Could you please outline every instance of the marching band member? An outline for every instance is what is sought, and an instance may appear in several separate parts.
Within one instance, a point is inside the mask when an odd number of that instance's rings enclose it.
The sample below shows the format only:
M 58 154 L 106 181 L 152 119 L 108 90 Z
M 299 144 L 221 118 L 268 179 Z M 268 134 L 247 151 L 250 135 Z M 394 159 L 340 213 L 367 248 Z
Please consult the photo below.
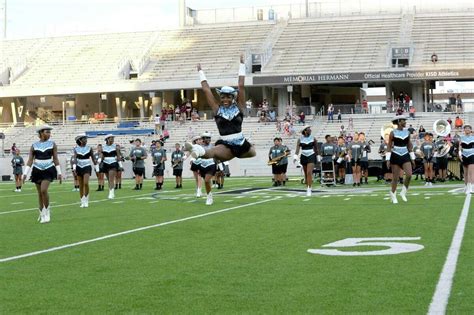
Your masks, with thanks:
M 78 185 L 80 194 L 81 204 L 80 208 L 87 208 L 89 203 L 89 181 L 92 171 L 91 158 L 96 170 L 98 170 L 98 166 L 94 156 L 92 148 L 89 146 L 87 146 L 87 136 L 84 134 L 79 134 L 75 139 L 77 145 L 74 149 L 73 160 L 73 165 L 72 167 L 78 181 Z
M 337 167 L 338 171 L 339 181 L 340 184 L 344 184 L 345 180 L 345 176 L 347 164 L 347 148 L 344 137 L 343 136 L 339 136 L 337 142 L 337 147 L 338 145 L 337 152 L 338 158 L 336 162 L 337 162 Z
M 472 132 L 472 126 L 466 123 L 463 127 L 464 133 L 461 137 L 459 147 L 459 157 L 461 160 L 463 165 L 464 171 L 465 193 L 474 193 L 474 135 Z
M 279 137 L 274 137 L 274 146 L 270 148 L 269 155 L 268 154 L 269 159 L 269 163 L 271 163 L 274 180 L 273 186 L 279 186 L 284 185 L 286 179 L 285 174 L 287 169 L 288 163 L 287 155 L 291 152 L 287 146 L 282 145 L 282 139 Z
M 21 192 L 22 183 L 22 179 L 24 162 L 23 158 L 20 155 L 20 150 L 17 148 L 14 153 L 14 155 L 11 161 L 11 162 L 13 169 L 13 174 L 15 178 L 16 187 L 15 192 Z
M 361 177 L 364 177 L 365 181 L 364 179 L 365 184 L 368 184 L 368 166 L 369 168 L 368 159 L 368 155 L 371 151 L 371 149 L 370 145 L 371 141 L 367 142 L 365 137 L 365 133 L 360 131 L 359 136 L 359 142 L 362 143 L 362 154 L 360 162 L 361 172 Z
M 181 151 L 181 146 L 178 142 L 175 145 L 175 151 L 172 152 L 171 156 L 171 160 L 173 171 L 173 176 L 175 176 L 176 180 L 176 187 L 174 187 L 178 189 L 182 188 L 182 180 L 183 164 L 184 158 L 185 156 L 183 151 Z
M 434 155 L 436 148 L 433 142 L 433 135 L 430 133 L 426 133 L 424 137 L 424 141 L 419 148 L 423 155 L 423 160 L 425 180 L 425 186 L 432 186 L 434 179 L 433 161 Z
M 244 114 L 246 110 L 245 89 L 244 85 L 245 81 L 246 68 L 244 62 L 244 58 L 241 54 L 240 61 L 238 84 L 238 90 L 231 87 L 226 86 L 216 90 L 220 97 L 220 102 L 217 102 L 210 88 L 204 73 L 199 63 L 197 67 L 199 74 L 203 91 L 209 104 L 215 113 L 214 117 L 221 139 L 217 141 L 215 145 L 207 151 L 202 146 L 185 143 L 185 151 L 191 151 L 194 158 L 203 157 L 207 159 L 213 158 L 222 162 L 230 160 L 234 158 L 250 158 L 256 155 L 255 148 L 247 141 L 242 132 L 242 125 Z
M 390 183 L 392 179 L 392 175 L 391 171 L 387 166 L 386 154 L 387 152 L 389 135 L 387 133 L 384 137 L 384 141 L 381 144 L 379 148 L 379 154 L 381 155 L 382 161 L 382 172 L 385 183 Z
M 438 149 L 436 156 L 436 158 L 438 166 L 439 178 L 441 182 L 445 182 L 447 176 L 448 158 L 448 154 L 452 146 L 450 142 L 449 142 L 447 138 L 443 138 L 436 142 L 436 146 Z M 449 148 L 446 151 L 445 148 Z
M 103 162 L 103 171 L 106 176 L 108 181 L 109 191 L 108 199 L 115 199 L 115 183 L 118 170 L 122 167 L 121 155 L 120 150 L 120 146 L 114 143 L 114 137 L 111 133 L 105 136 L 105 144 L 102 148 L 101 157 L 98 163 Z
M 317 142 L 316 138 L 311 135 L 311 126 L 304 126 L 301 132 L 302 134 L 297 141 L 296 147 L 296 151 L 294 157 L 294 162 L 298 161 L 298 155 L 301 149 L 300 163 L 302 166 L 304 171 L 305 181 L 307 188 L 306 192 L 306 196 L 311 196 L 312 192 L 313 172 L 316 161 L 317 149 Z
M 163 143 L 160 141 L 156 141 L 156 144 L 154 149 L 153 149 L 151 154 L 153 159 L 153 165 L 154 167 L 153 172 L 153 176 L 155 176 L 155 181 L 156 185 L 155 190 L 161 190 L 162 188 L 163 183 L 164 179 L 165 161 L 167 160 L 166 151 L 166 150 L 162 148 Z
M 387 148 L 386 159 L 387 163 L 387 167 L 391 168 L 393 177 L 390 194 L 392 203 L 398 203 L 396 192 L 398 182 L 397 180 L 405 171 L 405 177 L 400 195 L 403 201 L 407 201 L 406 195 L 410 182 L 412 174 L 412 165 L 414 164 L 415 154 L 412 152 L 413 148 L 410 138 L 409 132 L 406 128 L 406 116 L 400 115 L 392 119 L 392 123 L 397 125 L 397 128 L 390 132 Z
M 333 139 L 330 134 L 325 136 L 326 143 L 322 143 L 320 150 L 322 158 L 321 161 L 321 170 L 329 170 L 333 169 L 333 161 L 335 158 L 337 151 L 337 146 L 333 143 Z M 332 179 L 332 174 L 331 177 L 327 177 Z M 328 174 L 326 173 L 326 175 L 330 175 Z
M 135 146 L 130 151 L 129 157 L 133 165 L 132 169 L 135 176 L 135 180 L 136 184 L 134 190 L 141 190 L 143 185 L 143 179 L 145 172 L 145 161 L 147 157 L 147 151 L 142 145 L 141 139 L 136 138 L 135 142 Z
M 56 144 L 50 140 L 52 127 L 44 125 L 37 128 L 37 130 L 39 141 L 34 143 L 31 147 L 23 178 L 23 183 L 26 180 L 31 169 L 31 180 L 36 186 L 39 202 L 39 211 L 40 215 L 38 219 L 41 223 L 46 223 L 50 222 L 51 217 L 49 196 L 48 191 L 50 183 L 57 179 L 58 179 L 61 184 L 62 180 L 61 169 L 59 163 Z
M 202 179 L 199 173 L 201 159 L 200 158 L 196 159 L 192 157 L 190 158 L 190 162 L 191 166 L 190 169 L 193 173 L 194 179 L 195 177 L 196 187 L 196 197 L 201 197 L 202 195 Z M 195 136 L 192 140 L 192 144 L 195 145 L 197 144 L 200 145 L 202 144 L 202 140 L 200 136 Z
M 361 159 L 362 155 L 363 143 L 359 141 L 359 137 L 357 133 L 356 133 L 354 137 L 354 141 L 349 144 L 348 151 L 352 168 L 353 176 L 353 186 L 360 186 L 361 174 Z

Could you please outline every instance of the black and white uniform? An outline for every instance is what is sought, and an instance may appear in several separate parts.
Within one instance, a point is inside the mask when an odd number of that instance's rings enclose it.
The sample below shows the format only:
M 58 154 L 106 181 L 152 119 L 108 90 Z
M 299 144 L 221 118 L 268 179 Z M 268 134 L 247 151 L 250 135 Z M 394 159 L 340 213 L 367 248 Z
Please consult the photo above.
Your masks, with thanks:
M 216 172 L 216 167 L 215 160 L 211 158 L 212 159 L 207 159 L 201 158 L 200 161 L 200 171 L 199 169 L 200 174 L 203 178 L 208 174 L 214 176 Z M 206 145 L 208 146 L 203 145 L 203 149 L 207 150 L 212 148 L 212 144 Z
M 433 158 L 434 152 L 436 149 L 436 147 L 434 143 L 430 142 L 423 142 L 420 148 L 420 151 L 424 154 L 423 163 L 433 163 Z
M 175 151 L 177 150 L 173 151 L 171 155 L 171 159 L 173 170 L 173 176 L 182 176 L 183 168 L 184 152 L 180 150 Z
M 57 173 L 55 165 L 53 159 L 53 154 L 54 142 L 49 140 L 44 142 L 40 141 L 33 144 L 33 156 L 34 160 L 32 166 L 31 181 L 36 184 L 40 184 L 44 179 L 51 182 L 57 178 Z
M 410 132 L 406 129 L 401 130 L 397 129 L 393 129 L 393 134 L 392 148 L 391 152 L 390 163 L 402 167 L 404 163 L 411 162 L 411 159 L 409 154 L 408 145 L 410 137 Z
M 22 157 L 18 155 L 16 155 L 12 158 L 11 162 L 13 170 L 13 175 L 22 175 L 23 173 L 23 171 L 22 166 L 24 165 L 24 161 Z
M 461 136 L 461 146 L 462 162 L 464 166 L 467 166 L 471 164 L 474 164 L 474 134 L 473 136 L 472 134 L 468 136 L 464 135 Z
M 76 176 L 82 176 L 86 174 L 87 174 L 91 175 L 92 171 L 92 167 L 91 158 L 93 154 L 92 148 L 86 145 L 87 146 L 76 146 L 74 149 L 76 156 Z
M 117 170 L 119 169 L 119 165 L 117 159 L 117 148 L 116 144 L 109 145 L 105 144 L 103 147 L 102 153 L 104 157 L 103 160 L 103 164 L 102 168 L 104 173 L 108 173 L 110 169 L 111 170 Z
M 192 161 L 191 165 L 190 170 L 194 172 L 198 172 L 200 169 L 200 165 L 201 159 L 199 158 L 197 159 Z
M 306 137 L 302 135 L 299 140 L 300 140 L 300 144 L 301 152 L 300 161 L 301 165 L 306 165 L 310 163 L 316 164 L 316 153 L 314 150 L 315 142 L 315 138 L 311 135 Z
M 229 148 L 234 156 L 239 158 L 250 150 L 251 144 L 247 141 L 242 132 L 242 124 L 244 115 L 240 110 L 236 103 L 234 103 L 228 107 L 220 106 L 214 118 L 216 122 L 221 139 L 216 142 L 216 145 L 222 144 Z

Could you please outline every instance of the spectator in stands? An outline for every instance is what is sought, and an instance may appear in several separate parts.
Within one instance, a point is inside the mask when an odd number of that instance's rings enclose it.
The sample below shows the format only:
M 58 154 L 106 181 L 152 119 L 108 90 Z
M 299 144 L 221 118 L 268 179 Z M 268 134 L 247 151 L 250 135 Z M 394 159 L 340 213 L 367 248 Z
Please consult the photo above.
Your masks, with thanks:
M 450 111 L 455 112 L 456 110 L 456 98 L 454 94 L 452 94 L 451 97 L 448 98 L 448 104 Z
M 462 113 L 463 111 L 463 104 L 460 94 L 458 94 L 456 100 L 456 112 L 458 113 Z
M 366 113 L 367 114 L 369 113 L 368 106 L 368 101 L 365 99 L 363 99 L 362 104 L 362 113 Z
M 463 124 L 463 120 L 458 116 L 456 116 L 455 121 L 455 128 L 459 130 L 462 128 Z
M 387 98 L 386 106 L 387 108 L 387 113 L 389 113 L 393 112 L 393 102 L 391 98 Z
M 345 138 L 346 136 L 346 131 L 344 125 L 341 125 L 340 127 L 339 136 L 341 136 Z
M 447 121 L 451 127 L 452 125 L 452 120 L 450 117 L 447 119 Z
M 246 116 L 249 117 L 250 117 L 253 104 L 252 100 L 250 97 L 246 102 Z
M 262 110 L 266 112 L 267 112 L 269 108 L 269 104 L 267 100 L 268 99 L 263 99 L 262 106 Z
M 410 134 L 412 134 L 416 131 L 415 130 L 412 125 L 413 124 L 410 124 L 408 130 Z
M 424 129 L 423 125 L 420 125 L 419 130 L 418 128 L 418 133 L 419 139 L 423 139 L 426 132 L 425 127 Z
M 415 119 L 415 113 L 416 111 L 414 106 L 412 104 L 409 109 L 409 116 L 410 118 Z
M 328 123 L 330 120 L 333 124 L 334 120 L 334 109 L 333 104 L 329 104 L 328 109 Z
M 274 109 L 271 109 L 268 114 L 268 118 L 270 122 L 275 122 L 276 120 L 276 111 L 275 113 Z
M 263 110 L 261 110 L 259 118 L 259 122 L 266 123 L 268 120 L 267 116 L 267 112 Z
M 193 108 L 191 115 L 191 117 L 192 121 L 196 121 L 200 120 L 200 117 L 197 109 L 195 108 Z
M 360 110 L 360 106 L 359 99 L 357 99 L 354 105 L 354 108 L 353 108 L 351 113 L 354 114 L 354 113 L 358 113 Z
M 174 112 L 175 119 L 173 120 L 178 121 L 180 120 L 181 113 L 180 110 L 180 107 L 178 106 L 176 106 Z
M 399 105 L 399 107 L 398 107 L 396 112 L 396 116 L 403 115 L 404 110 L 403 109 L 403 105 Z
M 188 100 L 185 100 L 186 114 L 186 118 L 187 120 L 191 120 L 192 103 Z
M 13 143 L 11 147 L 10 152 L 12 155 L 16 155 L 15 154 L 17 150 L 16 143 Z
M 305 122 L 305 114 L 302 110 L 301 113 L 299 115 L 299 119 L 298 123 L 301 124 L 303 124 L 304 126 Z
M 398 98 L 398 103 L 399 107 L 403 107 L 404 101 L 404 94 L 406 93 L 400 92 Z
M 338 123 L 342 122 L 342 114 L 340 109 L 338 109 L 337 117 L 337 121 Z
M 354 128 L 353 122 L 353 118 L 351 116 L 349 119 L 348 130 L 353 130 Z
M 156 114 L 154 119 L 155 129 L 155 134 L 158 135 L 161 133 L 161 119 L 159 114 Z
M 410 96 L 406 93 L 404 95 L 404 109 L 407 110 L 409 109 L 410 102 L 411 100 Z

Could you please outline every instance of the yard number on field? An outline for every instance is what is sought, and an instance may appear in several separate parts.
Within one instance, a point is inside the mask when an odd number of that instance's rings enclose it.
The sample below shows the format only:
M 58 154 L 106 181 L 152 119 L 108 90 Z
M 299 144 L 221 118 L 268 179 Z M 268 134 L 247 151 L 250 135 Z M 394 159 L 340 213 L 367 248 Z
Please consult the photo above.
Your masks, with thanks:
M 326 244 L 321 247 L 337 247 L 342 248 L 366 246 L 388 247 L 387 249 L 364 251 L 342 251 L 338 249 L 308 249 L 308 253 L 315 254 L 334 256 L 362 256 L 385 255 L 391 255 L 414 252 L 421 250 L 425 247 L 419 244 L 402 242 L 405 241 L 411 241 L 420 240 L 422 237 L 379 237 L 375 238 L 348 238 L 327 244 Z

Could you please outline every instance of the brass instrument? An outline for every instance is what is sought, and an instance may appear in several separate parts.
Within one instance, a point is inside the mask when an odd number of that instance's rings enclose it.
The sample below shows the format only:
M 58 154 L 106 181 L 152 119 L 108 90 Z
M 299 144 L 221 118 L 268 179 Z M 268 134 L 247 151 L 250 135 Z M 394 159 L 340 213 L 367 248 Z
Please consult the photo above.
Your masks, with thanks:
M 267 165 L 273 165 L 277 163 L 283 158 L 289 155 L 290 153 L 290 151 L 286 151 L 283 155 L 279 156 L 276 157 L 272 159 L 267 162 Z
M 449 143 L 447 143 L 438 149 L 438 156 L 442 157 L 449 153 L 450 150 L 452 146 L 452 144 L 448 142 Z
M 178 160 L 176 160 L 176 161 L 172 163 L 172 168 L 174 168 L 178 166 L 181 162 L 183 160 L 180 159 Z
M 450 134 L 451 130 L 451 126 L 448 121 L 441 119 L 437 120 L 433 123 L 433 130 L 436 135 L 439 136 L 445 137 Z
M 390 122 L 383 125 L 382 124 L 381 131 L 381 136 L 384 140 L 385 138 L 385 136 L 390 134 L 396 126 L 394 126 L 392 122 Z

